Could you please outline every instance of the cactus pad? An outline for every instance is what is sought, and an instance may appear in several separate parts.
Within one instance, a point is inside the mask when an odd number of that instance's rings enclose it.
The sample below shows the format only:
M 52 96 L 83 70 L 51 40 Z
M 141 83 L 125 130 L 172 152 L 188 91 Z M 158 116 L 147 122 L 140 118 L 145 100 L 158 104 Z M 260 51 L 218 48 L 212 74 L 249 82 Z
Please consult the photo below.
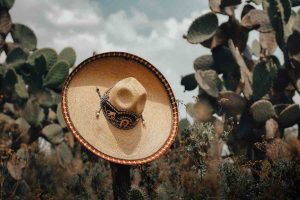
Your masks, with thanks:
M 294 104 L 287 106 L 280 114 L 278 120 L 279 124 L 284 128 L 290 127 L 300 122 L 300 109 L 299 104 Z
M 253 85 L 252 83 L 253 91 L 253 97 L 256 101 L 257 100 L 266 95 L 272 86 L 274 80 L 276 76 L 278 68 L 279 68 L 280 64 L 276 57 L 272 57 L 267 60 L 268 61 L 263 61 L 257 64 L 254 70 L 253 75 Z
M 57 88 L 63 83 L 69 72 L 69 64 L 64 61 L 59 61 L 53 66 L 47 74 L 43 82 L 43 86 L 46 87 L 54 89 Z
M 49 142 L 53 144 L 57 144 L 61 143 L 64 139 L 64 134 L 61 126 L 57 124 L 52 124 L 45 126 L 42 130 L 42 134 L 46 137 Z
M 204 70 L 198 70 L 195 74 L 195 78 L 197 81 L 199 85 L 205 92 L 211 96 L 216 97 L 219 95 L 219 92 L 221 88 L 221 80 L 220 80 L 216 71 L 212 70 L 208 70 L 202 71 Z
M 37 40 L 36 36 L 32 30 L 28 27 L 26 25 L 20 24 L 13 24 L 12 28 L 11 29 L 11 34 L 14 41 L 14 42 L 19 44 L 24 48 L 29 50 L 33 50 L 36 48 L 37 44 Z
M 47 68 L 48 70 L 57 62 L 58 56 L 55 50 L 51 48 L 41 48 L 43 49 L 39 49 L 35 51 L 30 55 L 28 59 L 31 60 L 33 60 L 42 55 L 43 55 L 45 59 L 47 64 Z
M 32 126 L 35 127 L 39 126 L 42 120 L 44 119 L 45 115 L 42 108 L 39 105 L 36 99 L 32 98 L 30 98 L 26 103 L 25 107 L 22 111 L 21 116 L 22 117 Z
M 192 74 L 187 75 L 183 77 L 182 77 L 181 81 L 181 85 L 183 85 L 185 89 L 183 90 L 187 91 L 190 91 L 196 89 L 196 88 L 198 85 L 196 80 L 195 77 L 194 73 Z
M 23 99 L 27 99 L 29 96 L 26 86 L 25 82 L 22 77 L 23 76 L 17 75 L 17 83 L 15 85 L 15 91 L 18 96 Z
M 241 25 L 249 29 L 256 29 L 261 32 L 269 32 L 273 30 L 272 26 L 271 25 L 270 20 L 267 13 L 265 11 L 254 9 L 252 9 L 242 18 Z
M 298 55 L 300 52 L 300 32 L 296 31 L 294 31 L 290 36 L 287 41 L 287 50 L 288 50 L 290 55 L 292 56 L 294 55 Z
M 69 65 L 69 67 L 71 67 L 75 64 L 76 58 L 76 54 L 73 48 L 69 47 L 67 47 L 63 49 L 60 53 L 58 57 L 58 60 L 62 60 L 66 61 Z
M 195 71 L 200 70 L 204 70 L 213 69 L 214 61 L 212 56 L 210 55 L 205 55 L 198 57 L 194 62 L 194 67 Z
M 9 52 L 9 53 L 6 58 L 6 63 L 9 64 L 15 63 L 18 62 L 26 61 L 28 56 L 28 53 L 21 48 L 20 47 L 16 47 L 18 48 L 15 48 Z
M 73 156 L 72 152 L 70 148 L 66 143 L 67 142 L 62 142 L 56 146 L 56 151 L 58 159 L 58 163 L 64 168 L 66 168 L 70 163 L 71 165 L 72 159 L 73 161 Z
M 239 68 L 239 67 L 229 48 L 225 46 L 219 46 L 213 49 L 212 50 L 212 54 L 215 64 L 216 71 L 219 73 L 229 73 L 234 71 L 234 70 Z
M 244 110 L 246 106 L 247 103 L 245 99 L 238 94 L 231 91 L 221 91 L 218 98 L 220 106 L 224 109 L 226 113 L 228 113 L 232 115 L 236 115 L 241 114 Z
M 250 108 L 250 111 L 254 120 L 257 122 L 264 122 L 276 115 L 276 113 L 273 107 L 273 106 L 270 101 L 264 100 L 258 100 L 260 101 L 256 101 Z
M 13 5 L 15 1 L 16 0 L 0 0 L 0 8 L 10 9 Z
M 263 49 L 267 50 L 269 55 L 274 53 L 277 48 L 278 44 L 277 46 L 276 36 L 275 32 L 271 31 L 272 32 L 264 33 L 260 33 L 259 36 L 260 44 Z
M 213 36 L 218 27 L 218 20 L 217 16 L 213 13 L 208 13 L 201 16 L 194 21 L 193 22 L 189 28 L 188 31 L 188 32 L 186 37 L 189 43 L 195 44 L 200 43 L 208 39 Z
M 179 133 L 181 133 L 185 130 L 190 126 L 190 121 L 189 123 L 188 119 L 184 118 L 185 119 L 181 119 L 179 122 Z
M 278 105 L 274 105 L 275 113 L 276 111 L 277 116 L 279 116 L 282 111 L 287 107 L 290 105 L 288 104 L 276 104 Z

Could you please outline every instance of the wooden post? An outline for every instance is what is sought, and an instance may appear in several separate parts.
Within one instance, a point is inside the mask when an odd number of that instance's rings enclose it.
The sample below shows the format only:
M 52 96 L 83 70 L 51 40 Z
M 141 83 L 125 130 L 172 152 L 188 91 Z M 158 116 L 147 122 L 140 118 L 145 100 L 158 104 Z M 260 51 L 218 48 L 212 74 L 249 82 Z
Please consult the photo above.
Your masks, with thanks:
M 128 198 L 128 192 L 130 188 L 131 184 L 130 175 L 130 166 L 128 165 L 123 165 L 110 162 L 111 171 L 112 175 L 114 200 L 127 200 Z

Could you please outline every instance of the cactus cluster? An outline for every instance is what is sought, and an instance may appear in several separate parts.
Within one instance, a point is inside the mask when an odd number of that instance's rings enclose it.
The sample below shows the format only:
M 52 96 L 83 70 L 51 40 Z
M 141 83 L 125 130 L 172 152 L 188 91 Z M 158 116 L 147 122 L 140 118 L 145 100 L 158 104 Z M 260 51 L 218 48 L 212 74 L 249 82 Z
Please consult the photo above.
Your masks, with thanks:
M 84 199 L 91 198 L 96 199 L 103 198 L 109 190 L 104 188 L 100 189 L 94 184 L 102 184 L 108 173 L 101 173 L 110 169 L 106 166 L 88 152 L 82 150 L 66 127 L 61 110 L 61 91 L 65 79 L 74 66 L 76 59 L 76 54 L 72 47 L 65 47 L 59 54 L 53 48 L 37 48 L 37 38 L 33 30 L 23 24 L 13 22 L 9 12 L 15 0 L 0 0 L 0 54 L 3 54 L 4 61 L 0 65 L 0 138 L 1 170 L 0 174 L 1 180 L 1 199 L 47 199 L 68 198 L 73 199 L 74 195 Z M 84 182 L 85 188 L 80 192 L 75 190 Z M 12 37 L 12 43 L 7 39 L 8 35 Z
M 265 184 L 274 187 L 279 185 L 283 187 L 291 187 L 291 191 L 295 192 L 295 187 L 288 184 L 279 184 L 276 180 L 272 186 L 271 180 L 264 179 L 255 173 L 263 173 L 259 166 L 243 167 L 239 163 L 257 163 L 268 163 L 271 167 L 264 173 L 272 174 L 277 170 L 278 162 L 290 162 L 295 168 L 299 163 L 298 158 L 300 154 L 300 107 L 299 102 L 294 102 L 294 96 L 300 94 L 300 51 L 299 47 L 300 35 L 300 13 L 295 6 L 299 6 L 299 2 L 290 0 L 235 1 L 231 0 L 208 0 L 211 11 L 195 19 L 191 24 L 183 38 L 192 44 L 200 44 L 204 48 L 210 49 L 211 54 L 201 55 L 193 61 L 195 73 L 182 77 L 181 83 L 186 91 L 199 90 L 196 101 L 185 105 L 187 113 L 192 120 L 191 125 L 188 119 L 182 119 L 180 133 L 185 138 L 183 142 L 194 163 L 204 179 L 208 176 L 220 184 L 217 188 L 211 187 L 214 191 L 213 197 L 229 199 L 251 199 L 255 197 L 259 199 L 267 198 L 263 190 L 260 197 L 251 192 L 260 190 L 258 186 L 265 189 Z M 219 25 L 217 14 L 227 15 L 229 20 Z M 257 32 L 259 36 L 253 42 L 248 40 L 250 32 Z M 238 6 L 242 7 L 241 17 L 237 17 L 235 13 Z M 274 52 L 279 48 L 282 54 L 282 59 L 279 59 L 279 54 Z M 208 131 L 213 139 L 202 137 Z M 291 182 L 297 182 L 298 178 L 289 177 Z M 211 176 L 212 171 L 220 175 L 216 177 Z M 282 194 L 286 194 L 287 190 L 281 189 Z M 219 166 L 219 171 L 215 171 L 215 165 Z M 297 197 L 292 194 L 289 198 Z M 233 187 L 236 191 L 230 191 Z
M 263 125 L 267 120 L 274 118 L 279 125 L 279 130 L 283 133 L 284 129 L 300 123 L 299 103 L 293 101 L 294 93 L 300 93 L 300 60 L 298 57 L 300 53 L 299 45 L 300 37 L 299 27 L 300 13 L 295 11 L 294 6 L 299 4 L 297 2 L 281 0 L 248 1 L 242 4 L 243 10 L 240 19 L 235 16 L 235 9 L 242 1 L 226 1 L 228 0 L 214 1 L 209 1 L 211 12 L 210 12 L 199 17 L 192 22 L 184 38 L 191 44 L 201 44 L 203 47 L 211 49 L 211 55 L 202 55 L 194 60 L 194 65 L 195 73 L 183 77 L 181 83 L 187 92 L 198 88 L 199 94 L 197 99 L 202 101 L 206 99 L 214 109 L 213 113 L 226 116 L 225 118 L 233 117 L 237 123 L 239 130 L 235 134 L 245 136 L 245 131 L 250 138 L 254 128 L 264 129 Z M 251 31 L 255 31 L 259 33 L 259 40 L 253 41 L 252 50 L 249 46 L 248 38 Z M 228 15 L 228 21 L 216 26 L 218 23 L 217 13 Z M 291 108 L 282 113 L 276 113 L 274 108 L 283 104 Z M 282 65 L 274 53 L 278 46 L 281 50 L 284 62 Z M 242 127 L 244 123 L 251 124 L 246 130 Z M 263 6 L 261 11 L 255 4 Z M 246 114 L 250 117 L 244 122 Z
M 6 59 L 1 65 L 0 82 L 1 80 L 0 93 L 1 97 L 0 104 L 1 115 L 4 120 L 8 119 L 8 124 L 16 124 L 17 129 L 22 129 L 17 142 L 12 139 L 11 143 L 4 148 L 9 148 L 13 147 L 17 151 L 21 144 L 29 144 L 40 137 L 44 137 L 52 144 L 59 145 L 64 142 L 65 129 L 65 124 L 61 118 L 60 99 L 60 94 L 64 80 L 75 63 L 76 55 L 74 50 L 70 47 L 63 49 L 58 55 L 53 48 L 37 48 L 37 39 L 35 34 L 30 28 L 23 24 L 13 23 L 9 13 L 9 8 L 13 5 L 13 1 L 0 1 L 6 6 L 1 7 L 1 25 L 4 24 L 1 28 L 1 47 L 0 51 L 6 54 Z M 13 42 L 6 42 L 7 34 L 11 34 Z M 34 133 L 30 132 L 34 129 Z

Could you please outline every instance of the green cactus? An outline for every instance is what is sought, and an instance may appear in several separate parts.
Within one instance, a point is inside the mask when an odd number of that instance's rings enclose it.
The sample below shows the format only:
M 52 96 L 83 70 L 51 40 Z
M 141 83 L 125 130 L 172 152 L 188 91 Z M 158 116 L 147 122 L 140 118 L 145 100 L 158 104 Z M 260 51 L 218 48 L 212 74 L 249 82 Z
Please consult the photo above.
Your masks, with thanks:
M 9 53 L 6 58 L 6 63 L 9 64 L 24 62 L 26 61 L 29 54 L 21 48 L 19 47 L 16 48 L 9 52 Z
M 50 143 L 55 144 L 60 144 L 64 139 L 64 135 L 63 130 L 61 126 L 57 124 L 51 124 L 46 126 L 42 129 L 42 133 Z
M 271 0 L 269 1 L 264 1 L 265 4 L 264 7 L 267 10 L 271 24 L 274 30 L 276 30 L 276 38 L 278 45 L 282 51 L 286 54 L 285 48 L 284 35 L 284 29 L 283 18 L 281 17 L 288 17 L 283 15 L 285 10 L 284 10 L 283 6 L 279 0 Z
M 272 31 L 273 32 L 264 33 L 260 32 L 259 36 L 259 40 L 262 50 L 262 51 L 266 56 L 269 55 L 273 54 L 276 50 L 278 46 L 277 44 L 276 37 L 276 33 Z
M 17 82 L 17 76 L 15 70 L 11 69 L 8 69 L 5 75 L 4 80 L 4 85 L 3 83 L 4 87 L 6 85 L 10 87 L 11 86 L 13 87 Z
M 266 33 L 267 32 L 273 31 L 273 29 L 270 23 L 270 20 L 268 15 L 265 11 L 256 9 L 252 9 L 242 18 L 241 25 L 251 30 L 253 29 L 257 29 L 260 32 Z
M 14 67 L 18 73 L 22 75 L 23 78 L 28 86 L 28 90 L 33 93 L 37 91 L 42 90 L 43 76 L 46 74 L 47 70 L 46 62 L 44 57 L 42 56 L 41 56 L 32 61 L 30 61 L 30 64 L 27 60 L 25 63 L 21 62 L 22 63 L 18 62 L 14 65 Z
M 272 86 L 273 81 L 276 76 L 278 68 L 280 68 L 280 64 L 277 58 L 275 57 L 269 57 L 267 61 L 263 61 L 257 64 L 254 70 L 253 75 L 253 96 L 254 100 L 257 100 L 264 96 L 265 96 Z
M 300 53 L 299 41 L 300 37 L 300 32 L 296 31 L 293 31 L 293 32 L 289 37 L 287 40 L 287 49 L 291 57 L 292 57 L 297 60 L 299 59 L 298 56 Z
M 225 112 L 231 115 L 236 115 L 240 114 L 245 110 L 247 102 L 245 99 L 238 94 L 231 91 L 223 91 L 219 93 L 219 97 L 218 98 L 220 106 L 225 110 Z
M 60 165 L 64 168 L 66 168 L 70 165 L 73 160 L 73 156 L 72 152 L 70 148 L 66 142 L 60 142 L 55 148 L 58 157 L 58 161 Z M 60 140 L 56 140 L 57 142 Z
M 23 99 L 27 99 L 29 96 L 26 86 L 25 82 L 22 77 L 23 76 L 17 75 L 17 83 L 15 85 L 15 89 L 16 93 L 18 96 L 19 97 Z
M 288 104 L 276 104 L 278 105 L 274 105 L 274 109 L 276 113 L 277 116 L 279 116 L 282 111 L 288 106 L 290 105 Z
M 15 43 L 19 44 L 22 47 L 28 50 L 35 50 L 37 45 L 37 40 L 36 36 L 32 30 L 28 27 L 26 25 L 20 24 L 13 24 L 11 28 L 11 35 Z
M 4 8 L 9 10 L 13 5 L 15 1 L 16 0 L 0 0 L 0 8 Z
M 300 109 L 299 104 L 293 104 L 288 106 L 284 109 L 282 111 L 279 115 L 278 120 L 279 124 L 284 128 L 290 127 L 296 124 L 300 121 Z
M 213 36 L 218 26 L 218 20 L 217 16 L 213 13 L 208 13 L 201 16 L 194 21 L 189 28 L 188 31 L 187 35 L 185 36 L 188 42 L 189 42 L 192 44 L 197 44 L 203 42 Z
M 58 61 L 49 71 L 46 76 L 43 82 L 43 86 L 46 87 L 53 89 L 56 89 L 63 84 L 63 82 L 68 74 L 69 72 L 69 65 L 67 62 L 63 61 Z
M 63 49 L 58 56 L 58 60 L 62 60 L 66 61 L 69 65 L 69 67 L 71 67 L 75 64 L 76 58 L 76 54 L 73 48 L 69 47 L 67 47 Z
M 182 118 L 179 122 L 179 133 L 181 133 L 185 130 L 190 126 L 190 122 L 185 118 L 183 120 Z
M 184 91 L 190 91 L 196 89 L 197 85 L 198 86 L 197 82 L 195 78 L 195 74 L 193 73 L 188 75 L 187 75 L 183 77 L 182 76 L 181 82 L 181 86 L 182 84 L 185 88 L 184 89 Z
M 300 0 L 290 0 L 291 6 L 293 7 L 300 6 Z
M 251 108 L 250 109 L 251 115 L 252 113 L 253 119 L 257 122 L 264 122 L 273 117 L 276 116 L 276 113 L 273 106 L 271 102 L 266 100 L 259 100 L 252 104 Z
M 0 140 L 1 168 L 0 177 L 5 177 L 0 187 L 1 191 L 1 199 L 14 199 L 55 198 L 106 199 L 111 195 L 108 189 L 111 182 L 103 181 L 108 178 L 107 166 L 79 146 L 66 126 L 61 111 L 61 86 L 69 72 L 69 68 L 74 65 L 76 56 L 74 51 L 69 47 L 63 50 L 59 57 L 54 49 L 48 48 L 37 49 L 37 39 L 33 31 L 24 24 L 13 24 L 8 11 L 15 1 L 9 0 L 0 0 L 0 52 L 1 56 L 0 71 Z M 64 186 L 70 188 L 76 188 L 81 184 L 78 180 L 79 175 L 87 188 L 76 192 L 72 192 Z M 14 41 L 7 41 L 11 38 L 5 37 L 10 33 Z M 41 190 L 43 194 L 36 194 Z
M 44 76 L 47 72 L 47 63 L 45 58 L 42 54 L 41 56 L 37 57 L 33 60 L 27 60 L 27 64 L 29 64 L 31 66 L 32 70 L 32 72 L 36 73 L 39 77 L 40 77 Z
M 291 5 L 292 7 L 291 2 L 290 0 L 286 1 L 287 0 L 279 0 L 280 4 L 278 7 L 279 12 L 281 12 L 282 18 L 283 20 L 284 18 L 285 23 L 289 23 L 288 22 L 291 16 L 292 12 Z
M 55 103 L 54 102 L 54 98 L 52 94 L 52 91 L 46 89 L 44 90 L 39 90 L 34 93 L 34 94 L 38 101 L 38 104 L 43 108 L 49 108 L 57 104 Z
M 221 80 L 220 80 L 216 71 L 212 70 L 198 70 L 195 74 L 195 78 L 197 81 L 199 85 L 205 92 L 214 97 L 218 97 L 219 93 L 219 92 L 221 89 Z
M 216 71 L 219 73 L 222 73 L 227 74 L 239 68 L 239 67 L 229 48 L 225 46 L 219 46 L 213 49 L 212 50 L 212 54 L 215 64 Z
M 21 115 L 31 126 L 35 127 L 40 126 L 42 121 L 44 120 L 45 116 L 45 114 L 43 110 L 39 105 L 37 99 L 36 100 L 33 96 L 32 98 L 28 99 L 24 108 L 22 111 Z
M 44 56 L 45 59 L 47 64 L 47 69 L 49 70 L 57 61 L 58 60 L 58 56 L 55 50 L 51 48 L 41 48 L 43 49 L 39 49 L 35 51 L 29 56 L 28 60 L 31 61 L 29 60 L 34 60 L 39 57 L 42 56 Z
M 227 90 L 234 91 L 237 89 L 240 83 L 240 80 L 241 76 L 239 70 L 235 70 L 235 71 L 228 73 L 223 74 L 223 75 L 222 79 L 223 77 L 224 84 Z
M 212 56 L 210 55 L 204 55 L 199 57 L 195 60 L 194 61 L 194 69 L 195 71 L 199 70 L 203 70 L 214 69 L 214 61 Z

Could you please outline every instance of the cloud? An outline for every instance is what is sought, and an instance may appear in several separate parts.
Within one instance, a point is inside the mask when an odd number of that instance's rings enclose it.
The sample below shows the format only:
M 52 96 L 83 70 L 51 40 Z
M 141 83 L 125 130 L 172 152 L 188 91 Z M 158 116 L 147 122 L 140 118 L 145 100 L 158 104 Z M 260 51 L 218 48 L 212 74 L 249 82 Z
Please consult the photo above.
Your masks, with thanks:
M 49 21 L 50 22 L 60 27 L 80 27 L 84 28 L 84 27 L 97 25 L 100 21 L 100 20 L 99 16 L 95 13 L 91 12 L 84 12 L 79 10 L 63 9 L 61 7 L 57 6 L 53 6 L 50 10 L 46 11 L 46 17 Z
M 203 54 L 209 53 L 210 51 L 197 45 L 192 45 L 186 42 L 181 36 L 187 31 L 189 24 L 204 11 L 198 8 L 198 3 L 194 1 L 195 5 L 189 5 L 190 10 L 188 15 L 180 18 L 174 15 L 174 10 L 167 16 L 168 9 L 164 9 L 164 13 L 163 18 L 156 17 L 149 14 L 146 6 L 144 10 L 133 5 L 123 9 L 118 9 L 113 12 L 104 14 L 102 5 L 97 1 L 75 0 L 28 0 L 24 1 L 18 0 L 15 5 L 11 13 L 13 19 L 17 21 L 28 25 L 33 28 L 38 38 L 38 47 L 53 47 L 58 51 L 67 46 L 73 47 L 77 53 L 77 63 L 91 56 L 93 51 L 97 51 L 99 53 L 109 51 L 125 51 L 141 56 L 153 64 L 165 75 L 172 87 L 177 98 L 186 102 L 191 101 L 194 94 L 195 96 L 198 91 L 183 93 L 183 88 L 180 84 L 181 76 L 193 72 L 193 68 L 192 64 L 194 59 Z M 177 5 L 173 5 L 179 12 L 181 5 L 186 4 L 180 1 Z M 148 1 L 139 1 L 139 5 L 142 3 L 151 6 Z
M 67 46 L 73 47 L 77 53 L 77 64 L 92 55 L 93 51 L 100 53 L 110 51 L 125 51 L 141 56 L 153 64 L 166 76 L 174 91 L 177 99 L 182 100 L 186 103 L 192 100 L 192 96 L 197 95 L 197 90 L 191 92 L 183 93 L 183 88 L 180 84 L 181 76 L 188 74 L 193 72 L 193 60 L 199 56 L 205 54 L 209 54 L 210 50 L 204 48 L 199 45 L 192 45 L 186 42 L 181 36 L 186 33 L 189 26 L 193 20 L 202 14 L 209 11 L 208 6 L 206 1 L 192 0 L 187 3 L 179 0 L 151 1 L 142 0 L 129 2 L 122 2 L 114 0 L 107 1 L 85 0 L 17 0 L 11 12 L 13 21 L 23 23 L 29 26 L 35 31 L 38 38 L 38 47 L 53 47 L 58 51 Z M 218 15 L 220 25 L 228 19 L 225 15 Z M 250 36 L 249 45 L 257 34 L 253 31 Z M 241 12 L 241 6 L 237 11 L 237 17 Z M 180 116 L 185 116 L 184 111 Z M 181 111 L 185 110 L 181 105 Z

